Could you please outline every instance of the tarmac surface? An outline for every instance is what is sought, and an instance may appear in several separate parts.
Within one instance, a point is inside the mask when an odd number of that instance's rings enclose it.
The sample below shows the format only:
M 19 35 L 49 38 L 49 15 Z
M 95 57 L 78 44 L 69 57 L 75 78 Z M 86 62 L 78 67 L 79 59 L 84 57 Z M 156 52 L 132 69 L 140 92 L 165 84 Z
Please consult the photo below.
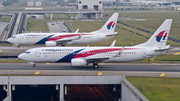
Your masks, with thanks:
M 156 77 L 180 77 L 180 64 L 170 64 L 166 63 L 162 64 L 154 63 L 100 63 L 98 69 L 93 68 L 92 64 L 85 67 L 72 67 L 70 63 L 48 63 L 44 64 L 42 63 L 36 64 L 36 67 L 32 67 L 30 64 L 24 63 L 0 63 L 0 75 L 51 75 L 70 76 L 75 76 L 73 75 L 80 76 L 102 76 L 100 75 L 107 76 L 137 76 Z
M 17 46 L 12 45 L 10 46 L 0 46 L 0 53 L 20 53 L 24 52 L 29 49 L 40 47 L 45 47 L 45 45 L 31 45 L 33 46 L 29 45 L 25 46 L 20 46 L 20 48 L 15 47 Z M 165 54 L 169 54 L 173 55 L 178 52 L 180 52 L 180 47 L 174 47 L 174 48 L 170 50 Z M 73 46 L 71 47 L 75 47 L 77 46 Z M 71 46 L 66 46 L 69 47 Z M 83 46 L 86 47 L 88 46 Z M 107 47 L 109 46 L 104 46 Z M 119 46 L 114 46 L 117 47 Z M 59 47 L 61 47 L 60 45 Z M 78 47 L 80 47 L 79 45 Z
M 98 69 L 93 68 L 92 64 L 89 65 L 85 67 L 72 67 L 70 63 L 46 63 L 48 64 L 42 63 L 37 63 L 35 68 L 33 68 L 30 64 L 24 63 L 0 63 L 0 75 L 48 75 L 56 75 L 75 76 L 73 75 L 80 76 L 102 76 L 100 75 L 107 76 L 137 76 L 156 77 L 180 77 L 180 64 L 176 64 L 172 63 L 173 64 L 167 63 L 119 63 L 100 63 Z M 34 46 L 21 46 L 20 48 L 9 46 L 0 46 L 0 52 L 1 54 L 8 53 L 15 53 L 18 55 L 17 53 L 21 53 L 28 49 L 37 47 L 41 47 L 37 45 Z M 176 55 L 180 55 L 180 47 L 175 47 L 174 49 L 170 50 L 169 50 L 167 54 Z
M 56 23 L 56 21 L 53 26 L 52 23 L 53 22 L 48 22 L 47 25 L 48 23 L 49 30 L 51 33 L 55 33 L 60 32 L 58 33 L 63 33 L 63 30 L 67 32 L 68 32 L 68 31 L 67 27 L 63 24 L 63 22 Z

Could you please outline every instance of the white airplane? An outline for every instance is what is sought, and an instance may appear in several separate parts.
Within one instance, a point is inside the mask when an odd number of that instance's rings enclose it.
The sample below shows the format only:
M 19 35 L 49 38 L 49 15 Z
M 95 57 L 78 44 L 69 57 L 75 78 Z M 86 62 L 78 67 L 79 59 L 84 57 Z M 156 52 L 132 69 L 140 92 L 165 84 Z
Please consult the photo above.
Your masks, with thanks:
M 102 28 L 96 31 L 91 32 L 87 33 L 78 33 L 79 28 L 75 33 L 31 33 L 19 34 L 15 35 L 8 39 L 6 40 L 9 42 L 19 47 L 20 44 L 45 44 L 47 46 L 58 46 L 56 45 L 61 44 L 63 47 L 66 44 L 88 44 L 103 41 L 107 40 L 114 37 L 118 32 L 114 32 L 116 25 L 119 13 L 114 13 L 109 19 L 103 26 Z
M 19 55 L 18 58 L 26 61 L 34 65 L 32 66 L 35 67 L 35 63 L 45 63 L 66 62 L 70 62 L 72 66 L 85 66 L 89 64 L 89 63 L 93 63 L 94 68 L 99 68 L 98 63 L 107 62 L 126 62 L 140 60 L 155 57 L 161 54 L 165 53 L 170 49 L 170 45 L 166 45 L 172 21 L 172 19 L 166 19 L 164 22 L 156 31 L 147 42 L 137 45 L 133 46 L 117 47 L 113 47 L 115 43 L 114 41 L 110 47 L 46 47 L 36 48 L 30 49 Z

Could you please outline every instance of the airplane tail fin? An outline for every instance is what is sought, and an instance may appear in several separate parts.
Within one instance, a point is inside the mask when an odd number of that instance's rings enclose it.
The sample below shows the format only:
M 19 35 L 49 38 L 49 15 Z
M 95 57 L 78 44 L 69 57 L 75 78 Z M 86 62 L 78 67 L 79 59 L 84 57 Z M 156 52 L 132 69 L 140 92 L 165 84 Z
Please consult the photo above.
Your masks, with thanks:
M 148 41 L 142 44 L 137 45 L 135 46 L 144 47 L 157 47 L 162 48 L 166 46 L 167 41 L 171 26 L 172 22 L 172 19 L 166 19 L 156 31 L 151 37 Z
M 109 19 L 103 26 L 102 28 L 96 31 L 90 32 L 93 33 L 114 33 L 114 32 L 116 25 L 119 13 L 114 13 Z

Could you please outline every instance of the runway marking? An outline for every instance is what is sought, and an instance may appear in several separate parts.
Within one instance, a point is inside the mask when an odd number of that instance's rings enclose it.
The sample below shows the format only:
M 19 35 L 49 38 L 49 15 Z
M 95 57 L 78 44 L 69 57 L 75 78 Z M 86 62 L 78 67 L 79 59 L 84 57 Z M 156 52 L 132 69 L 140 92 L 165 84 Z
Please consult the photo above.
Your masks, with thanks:
M 98 72 L 97 76 L 98 74 L 99 76 L 102 75 L 103 72 Z
M 104 63 L 100 63 L 98 64 L 105 65 Z
M 160 77 L 164 77 L 165 75 L 165 73 L 161 73 L 160 76 Z
M 177 65 L 173 65 L 173 66 L 178 67 Z
M 36 75 L 40 74 L 40 71 L 36 71 L 35 73 Z
M 157 63 L 150 63 L 154 65 L 160 65 Z
M 180 52 L 178 52 L 173 55 L 177 55 L 180 54 Z
M 46 63 L 46 65 L 50 65 L 50 63 Z

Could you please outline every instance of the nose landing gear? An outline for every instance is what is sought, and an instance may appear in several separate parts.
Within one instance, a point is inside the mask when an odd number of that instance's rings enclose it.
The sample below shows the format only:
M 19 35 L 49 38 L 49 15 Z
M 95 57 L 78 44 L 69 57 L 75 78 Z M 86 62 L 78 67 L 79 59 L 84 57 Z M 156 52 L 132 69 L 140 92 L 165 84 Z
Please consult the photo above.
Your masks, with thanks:
M 20 45 L 18 44 L 13 44 L 18 48 L 20 48 Z
M 36 67 L 36 64 L 33 62 L 26 62 L 32 65 L 32 67 Z

